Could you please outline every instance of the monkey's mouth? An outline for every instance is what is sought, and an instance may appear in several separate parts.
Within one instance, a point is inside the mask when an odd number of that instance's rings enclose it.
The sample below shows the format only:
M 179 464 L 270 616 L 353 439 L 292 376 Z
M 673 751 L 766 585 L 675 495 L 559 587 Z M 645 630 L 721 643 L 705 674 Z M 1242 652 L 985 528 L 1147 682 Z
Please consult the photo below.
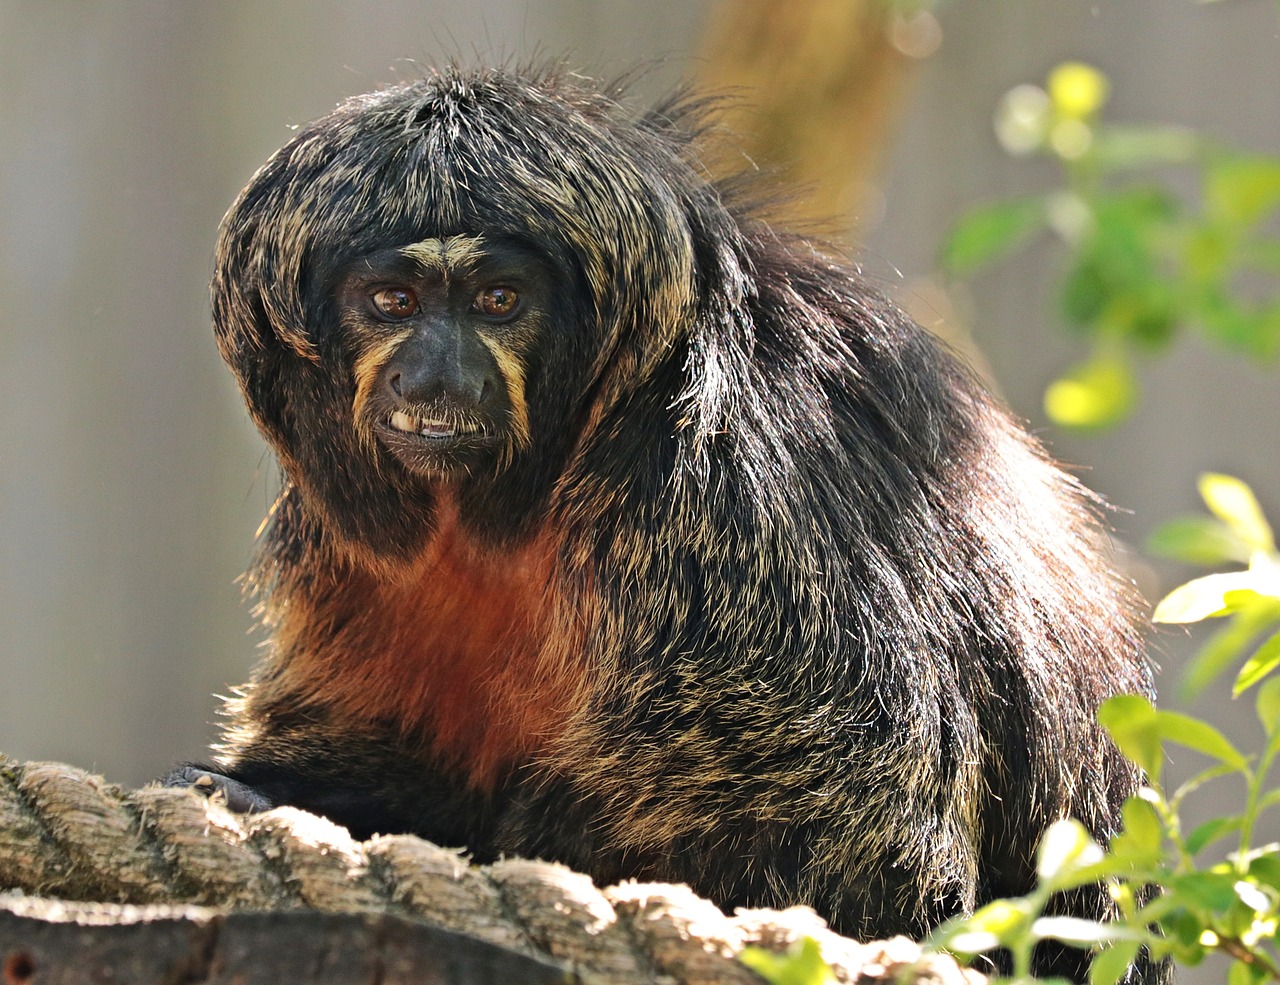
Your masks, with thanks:
M 373 431 L 381 445 L 412 472 L 431 477 L 437 477 L 460 471 L 470 472 L 501 443 L 500 432 L 493 422 L 449 406 L 423 407 L 402 407 L 394 410 L 385 409 L 374 418 Z
M 392 430 L 407 434 L 413 434 L 435 441 L 445 441 L 461 436 L 483 434 L 485 429 L 480 422 L 472 420 L 448 419 L 431 417 L 427 418 L 416 418 L 402 411 L 394 411 L 386 423 Z

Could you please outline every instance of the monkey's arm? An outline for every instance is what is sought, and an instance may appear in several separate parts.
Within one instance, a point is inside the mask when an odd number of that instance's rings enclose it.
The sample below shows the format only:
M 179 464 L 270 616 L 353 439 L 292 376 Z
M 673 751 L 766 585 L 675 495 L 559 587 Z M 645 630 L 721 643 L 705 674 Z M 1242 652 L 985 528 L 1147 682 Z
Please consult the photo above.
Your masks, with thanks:
M 505 795 L 473 790 L 415 749 L 407 749 L 393 737 L 356 735 L 320 727 L 266 732 L 235 752 L 228 765 L 182 764 L 160 781 L 168 786 L 188 786 L 208 795 L 221 792 L 232 811 L 251 812 L 289 805 L 321 815 L 348 828 L 356 839 L 364 839 L 378 833 L 412 833 L 446 846 L 468 846 L 482 854 L 491 841 L 495 815 Z

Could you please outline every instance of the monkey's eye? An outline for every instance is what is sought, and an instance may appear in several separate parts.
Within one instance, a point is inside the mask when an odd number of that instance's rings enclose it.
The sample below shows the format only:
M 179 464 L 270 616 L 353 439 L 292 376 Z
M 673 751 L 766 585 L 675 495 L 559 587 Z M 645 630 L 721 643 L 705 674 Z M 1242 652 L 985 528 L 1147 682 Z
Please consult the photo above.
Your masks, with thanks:
M 515 315 L 520 305 L 520 296 L 514 289 L 504 286 L 495 286 L 483 289 L 477 295 L 473 305 L 474 309 L 487 318 L 499 320 L 505 320 Z
M 372 303 L 378 312 L 383 316 L 392 320 L 401 320 L 411 317 L 419 311 L 419 300 L 415 292 L 406 288 L 387 288 L 378 291 L 371 296 Z

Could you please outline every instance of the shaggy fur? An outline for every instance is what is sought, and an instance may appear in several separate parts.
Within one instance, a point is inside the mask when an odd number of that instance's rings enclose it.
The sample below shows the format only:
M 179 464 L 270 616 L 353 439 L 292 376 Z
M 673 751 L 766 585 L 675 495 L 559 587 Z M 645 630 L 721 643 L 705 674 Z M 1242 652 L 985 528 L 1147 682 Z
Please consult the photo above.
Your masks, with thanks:
M 240 807 L 292 804 L 328 815 L 358 833 L 412 832 L 490 860 L 503 853 L 559 860 L 606 883 L 625 878 L 684 881 L 723 906 L 811 904 L 844 934 L 921 935 L 943 918 L 1031 886 L 1035 844 L 1051 820 L 1073 815 L 1105 841 L 1141 779 L 1094 723 L 1098 704 L 1113 693 L 1152 693 L 1129 588 L 1109 569 L 1092 501 L 933 338 L 815 245 L 774 232 L 702 172 L 696 154 L 699 110 L 677 101 L 637 114 L 620 94 L 562 74 L 453 70 L 352 100 L 300 132 L 255 175 L 222 224 L 213 289 L 217 338 L 256 422 L 278 455 L 286 478 L 251 577 L 273 638 L 265 661 L 238 700 L 215 767 L 180 769 L 174 783 L 210 774 Z M 485 442 L 415 458 L 388 435 L 387 367 L 414 334 L 363 321 L 360 269 L 405 266 L 407 280 L 433 291 L 470 278 L 491 252 L 511 253 L 535 300 L 513 329 L 450 327 L 475 354 L 462 361 L 496 386 L 497 411 L 455 412 Z M 1089 889 L 1067 904 L 1075 913 L 1105 914 L 1106 894 Z M 1054 952 L 1041 970 L 1082 975 L 1079 956 Z

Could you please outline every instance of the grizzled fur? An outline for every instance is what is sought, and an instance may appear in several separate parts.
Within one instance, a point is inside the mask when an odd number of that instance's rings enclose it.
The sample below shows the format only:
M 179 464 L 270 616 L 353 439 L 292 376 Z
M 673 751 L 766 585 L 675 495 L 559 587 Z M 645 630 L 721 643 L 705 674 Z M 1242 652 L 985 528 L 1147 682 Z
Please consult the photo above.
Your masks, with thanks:
M 848 935 L 922 934 L 943 918 L 1030 887 L 1035 845 L 1050 821 L 1074 815 L 1103 840 L 1117 829 L 1121 802 L 1141 781 L 1094 723 L 1098 703 L 1117 692 L 1152 693 L 1128 589 L 1108 567 L 1091 500 L 944 349 L 837 260 L 765 226 L 697 164 L 697 109 L 678 101 L 638 114 L 621 95 L 559 74 L 454 70 L 355 99 L 302 130 L 260 170 L 224 219 L 213 290 L 217 340 L 287 477 L 251 576 L 273 635 L 266 660 L 236 702 L 217 766 L 180 770 L 174 781 L 221 786 L 240 807 L 292 804 L 328 815 L 358 833 L 412 832 L 490 860 L 503 853 L 559 860 L 606 883 L 625 878 L 683 881 L 724 906 L 810 904 Z M 541 299 L 516 333 L 480 332 L 488 381 L 500 380 L 502 411 L 476 430 L 494 440 L 452 461 L 415 467 L 389 448 L 381 374 L 402 340 L 353 323 L 343 286 L 377 255 L 431 257 L 437 279 L 469 277 L 469 251 L 518 249 Z M 1085 915 L 1107 912 L 1105 893 L 1085 890 L 1067 906 Z M 1080 975 L 1068 954 L 1050 969 Z

